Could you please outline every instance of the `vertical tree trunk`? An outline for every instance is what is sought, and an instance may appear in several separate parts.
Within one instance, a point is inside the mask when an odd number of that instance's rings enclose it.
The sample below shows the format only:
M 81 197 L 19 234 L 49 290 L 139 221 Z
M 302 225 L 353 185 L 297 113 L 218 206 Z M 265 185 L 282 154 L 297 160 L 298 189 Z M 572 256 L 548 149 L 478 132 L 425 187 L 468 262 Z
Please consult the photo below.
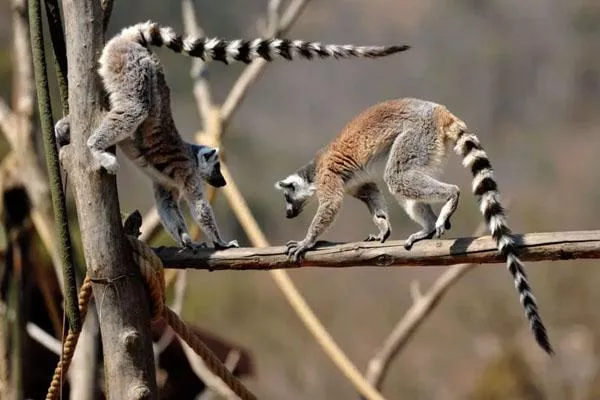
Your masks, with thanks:
M 156 399 L 156 386 L 149 323 L 149 298 L 138 271 L 133 263 L 122 229 L 115 178 L 103 172 L 90 170 L 92 159 L 86 145 L 87 138 L 99 122 L 102 99 L 102 92 L 96 72 L 98 59 L 103 45 L 103 18 L 99 0 L 63 0 L 68 62 L 70 121 L 71 125 L 71 145 L 64 149 L 63 160 L 74 192 L 88 274 L 94 282 L 93 291 L 97 302 L 103 349 L 108 399 Z

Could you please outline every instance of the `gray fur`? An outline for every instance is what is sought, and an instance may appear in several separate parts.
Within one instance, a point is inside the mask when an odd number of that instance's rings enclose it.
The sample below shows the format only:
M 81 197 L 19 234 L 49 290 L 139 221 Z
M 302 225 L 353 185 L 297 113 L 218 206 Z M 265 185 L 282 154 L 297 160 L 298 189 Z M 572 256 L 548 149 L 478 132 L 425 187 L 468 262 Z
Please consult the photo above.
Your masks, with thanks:
M 237 241 L 225 242 L 221 237 L 210 205 L 204 198 L 203 187 L 206 182 L 216 187 L 225 186 L 225 181 L 220 171 L 218 149 L 188 143 L 181 138 L 174 123 L 170 106 L 170 92 L 160 63 L 155 54 L 137 43 L 125 40 L 125 36 L 117 36 L 107 43 L 101 56 L 99 72 L 110 100 L 110 108 L 99 125 L 89 138 L 87 144 L 96 163 L 95 168 L 103 167 L 108 172 L 114 174 L 118 169 L 118 163 L 114 154 L 108 151 L 109 146 L 119 145 L 125 155 L 129 158 L 154 181 L 154 196 L 161 220 L 167 231 L 180 246 L 191 247 L 199 246 L 192 242 L 180 209 L 179 197 L 183 196 L 190 206 L 192 215 L 210 240 L 218 248 L 238 247 Z M 60 145 L 69 142 L 69 125 L 68 117 L 56 123 L 55 132 Z
M 287 253 L 293 261 L 299 260 L 307 250 L 313 247 L 317 239 L 332 223 L 341 205 L 344 189 L 365 202 L 380 229 L 380 234 L 374 238 L 383 241 L 387 238 L 382 233 L 387 222 L 385 203 L 375 184 L 365 178 L 365 165 L 369 158 L 377 156 L 374 145 L 380 146 L 377 150 L 390 148 L 384 174 L 384 179 L 390 191 L 404 208 L 410 218 L 421 226 L 420 230 L 412 234 L 404 243 L 408 250 L 418 241 L 434 237 L 439 238 L 451 226 L 450 219 L 455 211 L 460 197 L 458 186 L 440 181 L 439 177 L 449 149 L 452 144 L 456 153 L 463 157 L 463 165 L 471 170 L 473 176 L 472 189 L 479 202 L 479 207 L 501 254 L 506 257 L 507 268 L 511 274 L 536 341 L 549 354 L 554 354 L 545 327 L 538 312 L 537 304 L 529 285 L 524 267 L 518 256 L 516 242 L 507 224 L 490 162 L 477 137 L 467 131 L 466 125 L 441 105 L 416 99 L 403 99 L 399 101 L 385 102 L 366 111 L 350 122 L 340 136 L 329 146 L 320 161 L 316 186 L 311 193 L 301 196 L 304 203 L 315 192 L 319 197 L 319 207 L 305 238 L 301 241 L 289 241 L 287 247 Z M 298 189 L 308 186 L 308 180 L 303 178 L 299 171 L 278 183 L 277 187 L 285 191 L 287 197 L 298 198 Z M 438 217 L 433 211 L 431 206 L 435 203 L 444 203 Z M 389 123 L 395 123 L 398 127 L 397 131 L 389 130 Z M 368 153 L 361 153 L 359 149 L 368 149 Z M 295 182 L 294 188 L 289 186 L 289 182 Z M 353 187 L 357 180 L 363 183 Z M 390 137 L 393 141 L 392 146 L 388 145 Z M 378 212 L 386 217 L 377 218 Z

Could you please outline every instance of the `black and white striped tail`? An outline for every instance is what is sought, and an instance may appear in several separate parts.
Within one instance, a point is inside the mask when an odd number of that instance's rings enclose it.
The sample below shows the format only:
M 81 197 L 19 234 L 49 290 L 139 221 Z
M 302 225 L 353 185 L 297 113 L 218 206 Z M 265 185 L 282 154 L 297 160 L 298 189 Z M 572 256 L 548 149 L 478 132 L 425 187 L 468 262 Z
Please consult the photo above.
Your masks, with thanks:
M 405 45 L 383 46 L 364 46 L 323 44 L 298 40 L 278 39 L 233 40 L 229 41 L 217 38 L 202 38 L 184 37 L 175 33 L 171 27 L 161 27 L 158 23 L 144 22 L 124 29 L 121 35 L 130 37 L 145 46 L 164 46 L 178 53 L 183 52 L 193 57 L 198 57 L 204 60 L 211 59 L 225 63 L 236 62 L 250 63 L 254 59 L 260 58 L 271 62 L 274 58 L 279 57 L 289 60 L 296 58 L 312 59 L 317 58 L 334 58 L 338 59 L 354 57 L 367 58 L 377 58 L 408 50 L 411 46 Z
M 531 291 L 523 264 L 518 257 L 514 239 L 507 225 L 504 210 L 500 202 L 496 183 L 493 176 L 493 171 L 489 160 L 478 139 L 475 135 L 466 133 L 458 138 L 455 148 L 456 153 L 463 157 L 463 165 L 471 170 L 473 175 L 472 190 L 479 200 L 480 208 L 491 233 L 497 244 L 499 252 L 506 257 L 508 270 L 513 277 L 515 286 L 519 293 L 521 303 L 524 309 L 537 343 L 549 354 L 553 353 L 546 330 L 542 322 L 535 299 Z

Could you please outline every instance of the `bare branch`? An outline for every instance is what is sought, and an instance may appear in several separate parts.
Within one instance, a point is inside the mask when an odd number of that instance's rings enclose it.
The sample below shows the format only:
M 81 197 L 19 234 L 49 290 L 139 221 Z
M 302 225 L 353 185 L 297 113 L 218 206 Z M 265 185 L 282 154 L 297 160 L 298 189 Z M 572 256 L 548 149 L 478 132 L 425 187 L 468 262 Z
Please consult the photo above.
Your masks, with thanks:
M 344 353 L 320 321 L 310 306 L 296 287 L 286 271 L 280 270 L 271 270 L 270 275 L 307 329 L 313 336 L 318 344 L 341 372 L 351 383 L 357 391 L 370 400 L 384 400 L 383 396 L 367 382 L 356 367 Z M 269 251 L 275 248 L 268 248 L 269 244 L 238 188 L 226 164 L 222 162 L 221 169 L 222 173 L 228 183 L 223 189 L 230 206 L 253 245 L 259 247 L 258 251 Z
M 281 0 L 270 0 L 267 9 L 267 29 L 264 35 L 268 37 L 275 36 L 277 32 L 279 27 Z
M 26 325 L 26 330 L 29 336 L 51 352 L 60 357 L 62 350 L 62 343 L 49 334 L 37 325 L 29 321 Z
M 285 247 L 253 248 L 244 248 L 215 251 L 211 249 L 199 250 L 195 253 L 175 247 L 165 247 L 156 249 L 156 253 L 162 260 L 166 268 L 187 268 L 213 270 L 267 270 L 312 267 L 343 268 L 359 266 L 399 267 L 404 266 L 448 266 L 467 262 L 480 264 L 503 263 L 502 257 L 498 254 L 494 240 L 489 236 L 478 237 L 468 237 L 449 240 L 431 240 L 418 243 L 409 251 L 403 247 L 403 241 L 391 241 L 384 244 L 369 242 L 341 243 L 319 242 L 316 248 L 306 253 L 305 260 L 301 263 L 291 263 L 285 253 Z M 600 258 L 600 231 L 573 231 L 567 232 L 530 233 L 515 236 L 524 261 L 558 260 Z
M 192 61 L 191 76 L 194 81 L 194 90 L 193 90 L 198 108 L 199 115 L 203 118 L 204 124 L 204 129 L 206 130 L 206 125 L 211 118 L 211 115 L 214 105 L 212 101 L 211 90 L 208 81 L 208 76 L 207 63 L 201 59 L 193 57 Z M 204 30 L 199 26 L 192 0 L 182 0 L 182 15 L 185 32 L 188 36 L 199 37 L 204 36 Z
M 421 292 L 418 281 L 411 282 L 411 295 L 413 299 L 413 304 L 410 308 L 396 325 L 368 364 L 366 374 L 367 380 L 375 387 L 380 390 L 390 365 L 393 360 L 418 329 L 422 323 L 431 313 L 451 286 L 469 271 L 479 264 L 461 264 L 450 267 L 438 278 L 424 296 Z M 485 230 L 485 224 L 482 223 L 474 233 L 476 235 L 482 234 Z
M 4 99 L 0 97 L 0 128 L 4 133 L 12 148 L 14 148 L 16 141 L 17 128 L 17 124 L 16 117 Z
M 230 372 L 234 371 L 241 357 L 241 352 L 237 349 L 233 348 L 228 354 L 224 363 L 224 365 Z M 200 394 L 197 398 L 197 400 L 211 400 L 217 398 L 219 394 L 211 390 L 206 390 Z
M 179 341 L 192 370 L 210 390 L 215 392 L 224 399 L 239 399 L 233 391 L 216 375 L 211 371 L 200 356 L 183 340 L 179 340 Z
M 259 60 L 254 60 L 251 64 L 246 67 L 232 88 L 221 108 L 220 116 L 224 127 L 228 123 L 235 112 L 247 94 L 249 88 L 260 75 L 267 64 L 266 60 L 261 59 Z M 287 31 L 296 20 L 308 2 L 308 0 L 293 0 L 285 12 L 278 25 L 278 29 L 268 32 L 268 36 L 282 35 Z
M 216 108 L 212 102 L 204 63 L 200 60 L 194 61 L 200 70 L 192 70 L 192 76 L 195 80 L 194 87 L 194 93 L 204 125 L 204 131 L 202 135 L 197 135 L 198 141 L 210 146 L 219 146 L 220 137 L 224 131 L 224 127 L 229 121 L 245 97 L 250 86 L 260 75 L 267 63 L 264 59 L 254 61 L 245 68 L 232 88 L 220 109 Z M 272 0 L 269 4 L 269 10 L 270 20 L 277 29 L 268 33 L 270 37 L 287 32 L 299 16 L 309 0 L 293 0 L 286 10 L 281 18 L 275 17 L 278 12 L 281 2 Z M 160 228 L 160 221 L 155 206 L 143 218 L 142 234 L 139 240 L 146 241 L 151 240 Z M 182 0 L 182 7 L 185 29 L 192 32 L 192 28 L 196 28 L 199 35 L 203 33 L 201 28 L 197 25 L 193 6 L 189 0 Z M 277 25 L 273 23 L 279 21 Z

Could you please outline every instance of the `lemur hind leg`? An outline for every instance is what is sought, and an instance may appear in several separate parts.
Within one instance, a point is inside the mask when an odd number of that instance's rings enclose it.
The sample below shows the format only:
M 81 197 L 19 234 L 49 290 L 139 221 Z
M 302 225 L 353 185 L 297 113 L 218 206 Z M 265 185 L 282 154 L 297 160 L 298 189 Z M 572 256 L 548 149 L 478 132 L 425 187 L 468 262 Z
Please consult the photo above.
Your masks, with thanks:
M 179 201 L 179 191 L 176 189 L 171 189 L 154 182 L 153 187 L 154 195 L 158 213 L 164 226 L 167 231 L 181 247 L 192 248 L 206 247 L 206 243 L 194 243 L 188 231 L 186 223 L 181 211 Z
M 111 100 L 111 108 L 103 118 L 99 126 L 88 139 L 87 144 L 90 149 L 95 160 L 110 173 L 117 173 L 118 165 L 115 155 L 107 151 L 108 148 L 133 135 L 142 122 L 148 117 L 151 105 L 152 70 L 145 63 L 141 63 L 141 69 L 142 77 L 139 76 L 140 70 L 125 72 L 123 79 L 123 88 Z M 135 76 L 127 77 L 135 72 Z
M 364 203 L 372 216 L 373 221 L 379 230 L 378 234 L 370 234 L 364 241 L 377 241 L 384 243 L 389 237 L 391 233 L 391 225 L 390 227 L 387 205 L 384 196 L 374 182 L 366 182 L 350 189 L 349 193 L 356 198 Z
M 411 235 L 405 242 L 405 248 L 410 249 L 415 242 L 432 237 L 440 238 L 446 230 L 450 228 L 450 219 L 457 207 L 460 193 L 458 186 L 439 181 L 421 170 L 413 169 L 405 171 L 399 171 L 394 175 L 390 171 L 386 171 L 385 179 L 392 193 L 399 196 L 403 199 L 403 206 L 410 218 L 421 225 L 423 229 Z M 437 219 L 429 203 L 438 203 L 445 202 Z

